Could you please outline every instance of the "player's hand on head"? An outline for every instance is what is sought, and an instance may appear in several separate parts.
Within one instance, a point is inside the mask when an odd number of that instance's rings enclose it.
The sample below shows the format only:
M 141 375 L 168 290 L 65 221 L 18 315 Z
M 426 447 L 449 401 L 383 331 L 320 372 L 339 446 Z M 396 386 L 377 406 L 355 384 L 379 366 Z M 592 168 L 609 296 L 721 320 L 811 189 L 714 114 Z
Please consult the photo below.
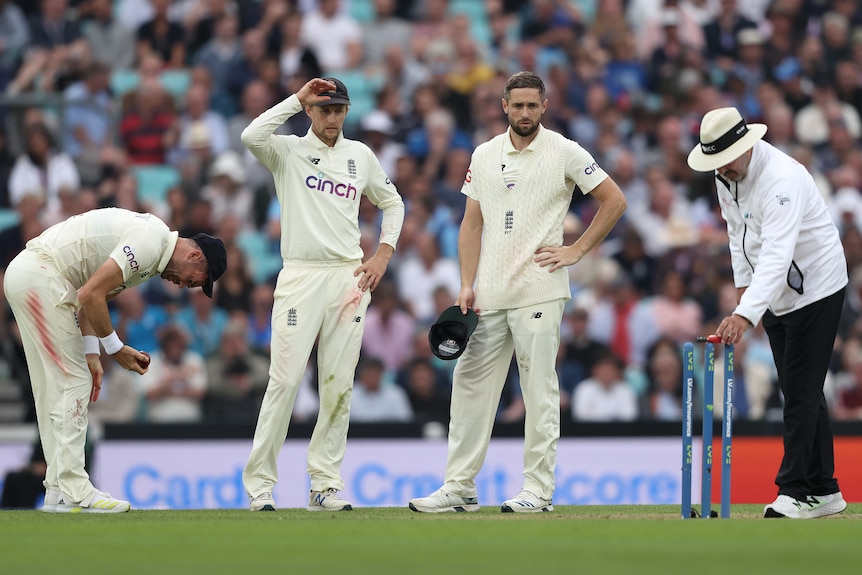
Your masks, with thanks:
M 302 105 L 307 106 L 314 105 L 329 100 L 329 96 L 320 96 L 321 92 L 333 91 L 337 88 L 332 82 L 319 78 L 315 78 L 308 81 L 296 94 Z

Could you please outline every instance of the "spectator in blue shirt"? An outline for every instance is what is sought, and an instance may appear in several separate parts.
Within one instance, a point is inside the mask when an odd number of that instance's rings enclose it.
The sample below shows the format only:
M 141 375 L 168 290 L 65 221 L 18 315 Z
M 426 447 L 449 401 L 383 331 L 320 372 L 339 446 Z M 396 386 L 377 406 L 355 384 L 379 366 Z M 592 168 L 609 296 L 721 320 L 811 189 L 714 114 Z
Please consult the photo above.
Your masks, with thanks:
M 175 321 L 186 328 L 191 336 L 189 340 L 189 349 L 198 353 L 205 358 L 217 353 L 223 333 L 229 321 L 228 313 L 215 305 L 215 300 L 206 296 L 202 290 L 196 289 L 191 291 L 189 305 L 182 307 L 176 315 Z
M 101 63 L 93 63 L 86 68 L 84 79 L 69 86 L 64 93 L 64 98 L 67 103 L 64 116 L 64 149 L 75 161 L 84 184 L 94 184 L 99 180 L 103 166 L 110 165 L 121 167 L 125 162 L 125 155 L 122 150 L 113 145 L 112 135 L 113 98 L 108 90 L 110 74 L 109 67 Z

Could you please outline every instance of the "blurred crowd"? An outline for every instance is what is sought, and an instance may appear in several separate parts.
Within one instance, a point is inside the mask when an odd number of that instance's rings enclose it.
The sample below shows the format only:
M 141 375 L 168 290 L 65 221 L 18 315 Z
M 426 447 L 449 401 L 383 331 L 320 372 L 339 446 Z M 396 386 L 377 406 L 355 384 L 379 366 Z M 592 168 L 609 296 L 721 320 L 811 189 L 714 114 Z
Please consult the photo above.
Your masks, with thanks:
M 465 202 L 460 190 L 474 147 L 508 127 L 500 103 L 506 77 L 519 70 L 533 70 L 545 79 L 550 101 L 542 123 L 584 145 L 626 193 L 630 208 L 604 245 L 569 271 L 573 296 L 565 316 L 559 362 L 562 414 L 577 421 L 680 420 L 683 343 L 711 331 L 737 305 L 725 233 L 711 176 L 692 172 L 685 163 L 705 111 L 735 105 L 748 121 L 768 124 L 766 139 L 810 169 L 842 233 L 851 281 L 826 393 L 836 419 L 862 420 L 862 120 L 862 7 L 848 0 L 0 0 L 0 270 L 43 228 L 77 213 L 106 205 L 156 213 L 181 234 L 216 233 L 226 242 L 229 265 L 211 301 L 197 289 L 185 294 L 166 282 L 151 282 L 112 301 L 113 324 L 123 341 L 154 356 L 146 376 L 124 372 L 106 357 L 102 398 L 90 408 L 94 421 L 253 423 L 266 385 L 274 279 L 280 267 L 278 209 L 270 173 L 245 150 L 238 135 L 250 120 L 316 76 L 337 76 L 348 86 L 352 103 L 344 133 L 371 146 L 406 202 L 406 219 L 395 257 L 369 308 L 351 415 L 354 421 L 447 421 L 452 364 L 431 355 L 426 331 L 440 311 L 453 304 L 460 287 L 456 240 Z M 758 326 L 736 348 L 736 418 L 779 419 L 782 402 L 765 333 Z M 4 383 L 30 389 L 14 322 L 4 303 L 0 335 Z M 579 236 L 596 205 L 577 191 L 565 227 L 567 244 Z M 497 419 L 518 422 L 524 415 L 514 362 Z M 295 421 L 313 420 L 318 408 L 313 360 L 296 404 Z M 375 252 L 380 214 L 365 202 L 360 214 L 364 253 Z M 279 132 L 305 134 L 309 123 L 302 113 L 290 119 Z

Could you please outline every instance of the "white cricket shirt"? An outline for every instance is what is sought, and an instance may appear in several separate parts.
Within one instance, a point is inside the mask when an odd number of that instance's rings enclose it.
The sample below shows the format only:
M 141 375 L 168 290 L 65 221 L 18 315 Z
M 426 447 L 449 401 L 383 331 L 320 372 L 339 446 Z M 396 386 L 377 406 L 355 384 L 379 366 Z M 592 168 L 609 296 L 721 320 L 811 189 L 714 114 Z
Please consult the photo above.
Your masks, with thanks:
M 178 237 L 178 232 L 170 230 L 164 222 L 152 214 L 133 212 L 117 208 L 105 208 L 90 211 L 55 224 L 27 243 L 26 249 L 48 256 L 55 264 L 62 276 L 77 289 L 81 288 L 104 262 L 111 258 L 118 264 L 123 273 L 123 284 L 111 293 L 140 284 L 163 271 L 167 265 L 174 251 Z
M 812 177 L 804 167 L 791 157 L 764 141 L 760 141 L 754 146 L 747 176 L 740 182 L 729 182 L 716 174 L 716 184 L 721 213 L 727 224 L 735 286 L 748 287 L 734 313 L 746 318 L 755 326 L 767 309 L 779 316 L 794 311 L 837 292 L 848 283 L 847 266 L 839 235 L 823 199 Z
M 281 255 L 285 262 L 314 263 L 360 261 L 364 255 L 360 247 L 360 231 L 358 221 L 360 197 L 365 194 L 383 213 L 380 242 L 395 247 L 400 234 L 404 213 L 404 205 L 395 187 L 385 173 L 373 152 L 363 143 L 347 139 L 341 134 L 331 149 L 310 130 L 303 136 L 273 134 L 289 118 L 303 109 L 295 94 L 256 117 L 241 134 L 242 141 L 261 163 L 272 171 L 281 213 Z

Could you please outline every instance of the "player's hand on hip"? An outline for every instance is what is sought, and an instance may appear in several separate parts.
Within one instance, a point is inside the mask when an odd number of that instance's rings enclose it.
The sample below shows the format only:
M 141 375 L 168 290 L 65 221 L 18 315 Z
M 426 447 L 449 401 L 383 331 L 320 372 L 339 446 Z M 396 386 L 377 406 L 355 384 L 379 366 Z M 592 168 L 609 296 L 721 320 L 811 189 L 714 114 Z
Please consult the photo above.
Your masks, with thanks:
M 92 378 L 92 386 L 90 398 L 91 403 L 97 401 L 99 397 L 103 378 L 103 367 L 100 360 L 100 356 L 96 354 L 88 354 L 86 357 L 87 364 Z
M 318 78 L 314 78 L 307 82 L 296 94 L 300 102 L 304 106 L 310 106 L 330 100 L 329 96 L 320 97 L 319 93 L 324 92 L 336 90 L 336 86 L 331 82 Z
M 571 246 L 544 246 L 535 251 L 536 255 L 533 261 L 542 267 L 546 267 L 550 266 L 549 272 L 553 272 L 562 267 L 572 265 L 580 261 L 581 257 L 575 253 Z
M 386 270 L 388 262 L 376 256 L 373 256 L 360 265 L 354 272 L 354 277 L 361 276 L 357 285 L 363 292 L 376 289 Z

